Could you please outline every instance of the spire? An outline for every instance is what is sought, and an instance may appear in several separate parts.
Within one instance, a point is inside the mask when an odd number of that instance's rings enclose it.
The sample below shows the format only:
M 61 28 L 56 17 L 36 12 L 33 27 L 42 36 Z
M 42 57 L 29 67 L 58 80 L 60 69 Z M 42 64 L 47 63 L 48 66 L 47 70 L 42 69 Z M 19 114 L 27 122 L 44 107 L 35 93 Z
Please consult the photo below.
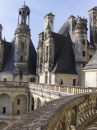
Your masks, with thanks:
M 24 1 L 24 6 L 25 4 L 25 0 Z

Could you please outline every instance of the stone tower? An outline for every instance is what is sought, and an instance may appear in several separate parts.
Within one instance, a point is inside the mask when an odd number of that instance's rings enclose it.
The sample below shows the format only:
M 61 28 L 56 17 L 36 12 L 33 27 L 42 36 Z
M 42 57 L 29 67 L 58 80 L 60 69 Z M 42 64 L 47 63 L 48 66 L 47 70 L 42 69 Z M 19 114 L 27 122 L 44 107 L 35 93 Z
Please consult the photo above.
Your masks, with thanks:
M 89 26 L 90 30 L 90 42 L 91 44 L 96 46 L 97 48 L 97 17 L 96 19 L 97 13 L 97 7 L 95 7 L 88 11 L 89 13 L 89 24 L 90 28 Z
M 54 45 L 51 43 L 53 43 L 53 39 L 51 33 L 53 32 L 54 26 L 54 15 L 51 13 L 47 14 L 44 18 L 45 23 L 44 24 L 44 32 L 40 33 L 39 36 L 39 41 L 37 53 L 37 68 L 38 82 L 50 83 L 50 72 L 53 65 L 54 59 Z M 40 76 L 40 80 L 39 78 Z
M 79 77 L 78 81 L 78 85 L 81 85 L 81 74 L 82 76 L 81 71 L 83 67 L 84 67 L 87 62 L 87 19 L 79 17 L 78 17 L 76 21 L 75 32 L 75 48 L 74 46 L 75 59 L 76 69 Z
M 54 31 L 54 15 L 51 13 L 47 14 L 44 18 L 45 23 L 44 26 L 44 32 L 49 24 L 51 31 Z
M 2 38 L 2 30 L 3 28 L 1 24 L 0 25 L 0 70 L 1 70 L 3 63 L 3 58 L 4 48 Z
M 30 11 L 29 7 L 24 4 L 18 11 L 18 23 L 15 33 L 15 44 L 14 59 L 14 69 L 13 73 L 15 77 L 16 74 L 17 76 L 18 74 L 21 81 L 23 77 L 22 75 L 27 75 L 28 73 L 28 63 L 29 53 L 30 37 L 30 30 L 29 26 L 30 18 Z

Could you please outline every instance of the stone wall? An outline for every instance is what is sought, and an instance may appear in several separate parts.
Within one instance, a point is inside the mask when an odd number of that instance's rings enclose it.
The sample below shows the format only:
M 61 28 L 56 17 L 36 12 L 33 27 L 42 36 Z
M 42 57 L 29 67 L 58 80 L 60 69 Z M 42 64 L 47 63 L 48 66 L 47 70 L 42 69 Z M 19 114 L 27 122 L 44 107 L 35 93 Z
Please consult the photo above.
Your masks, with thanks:
M 37 109 L 31 113 L 26 116 L 21 117 L 21 118 L 3 130 L 11 130 L 16 129 L 21 130 L 19 129 L 26 130 L 30 129 L 33 130 L 65 130 L 63 129 L 70 130 L 82 130 L 88 127 L 88 125 L 96 119 L 97 117 L 96 110 L 97 112 L 97 93 L 87 93 L 89 94 L 72 95 L 74 96 L 65 97 L 55 100 L 52 101 L 47 103 L 43 106 Z

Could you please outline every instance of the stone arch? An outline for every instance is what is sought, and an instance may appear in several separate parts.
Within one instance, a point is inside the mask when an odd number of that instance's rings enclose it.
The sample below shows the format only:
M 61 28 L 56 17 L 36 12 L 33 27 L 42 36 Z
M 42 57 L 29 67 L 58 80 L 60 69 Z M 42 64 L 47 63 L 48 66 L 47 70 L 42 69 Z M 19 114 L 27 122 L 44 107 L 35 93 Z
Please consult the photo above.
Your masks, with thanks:
M 5 93 L 2 93 L 0 96 L 0 113 L 9 114 L 10 114 L 10 109 L 11 103 L 11 99 L 9 95 Z
M 41 102 L 40 98 L 37 98 L 37 103 L 36 101 L 37 108 L 42 106 L 42 102 Z
M 7 124 L 9 123 L 4 122 L 0 122 L 0 130 L 2 130 L 9 125 Z
M 25 95 L 21 94 L 20 94 L 16 96 L 14 102 L 14 114 L 27 114 L 27 97 Z

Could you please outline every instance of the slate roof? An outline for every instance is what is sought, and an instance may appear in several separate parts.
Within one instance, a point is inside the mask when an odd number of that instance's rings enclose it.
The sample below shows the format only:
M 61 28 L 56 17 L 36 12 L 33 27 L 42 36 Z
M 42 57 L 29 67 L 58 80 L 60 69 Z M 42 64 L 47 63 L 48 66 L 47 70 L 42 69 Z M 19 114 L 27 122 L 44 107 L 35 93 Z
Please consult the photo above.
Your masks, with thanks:
M 69 22 L 67 22 L 69 21 L 65 22 L 61 28 L 58 33 L 61 34 L 67 35 L 67 34 L 69 30 Z
M 93 56 L 89 62 L 83 69 L 83 70 L 92 69 L 97 69 L 97 49 Z
M 14 51 L 15 43 L 15 39 L 13 39 L 11 43 L 4 41 L 3 40 L 4 48 L 4 55 L 3 62 L 3 66 L 1 70 L 1 72 L 13 73 L 11 72 L 13 72 L 14 64 Z M 36 72 L 36 58 L 37 56 L 36 51 L 30 38 L 29 56 L 28 63 L 28 68 L 29 74 L 35 74 Z
M 75 59 L 73 50 L 72 46 L 72 42 L 69 34 L 69 32 L 66 37 L 63 35 L 58 34 L 56 33 L 52 33 L 53 38 L 55 42 L 55 53 L 54 62 L 54 66 L 52 72 L 53 73 L 69 74 L 77 74 L 75 67 Z
M 13 59 L 14 53 L 14 38 L 13 41 L 10 43 L 5 41 L 3 42 L 4 46 L 4 51 L 3 64 L 1 71 L 1 72 L 5 72 L 9 73 L 12 72 L 14 63 L 14 57 Z
M 30 40 L 29 53 L 28 66 L 28 67 L 29 74 L 35 74 L 36 72 L 36 62 L 37 56 L 36 51 L 33 44 L 31 38 Z

